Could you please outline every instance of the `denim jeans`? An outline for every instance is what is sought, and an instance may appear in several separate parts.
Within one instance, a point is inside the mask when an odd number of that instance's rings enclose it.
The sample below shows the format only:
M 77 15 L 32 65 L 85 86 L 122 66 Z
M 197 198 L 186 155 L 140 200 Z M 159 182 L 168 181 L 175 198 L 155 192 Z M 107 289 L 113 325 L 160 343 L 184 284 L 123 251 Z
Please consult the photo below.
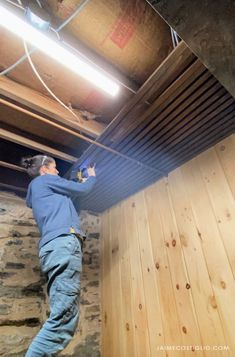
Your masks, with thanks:
M 64 349 L 73 336 L 78 323 L 79 317 L 80 280 L 82 265 L 82 255 L 81 244 L 77 237 L 72 234 L 58 237 L 44 245 L 40 250 L 39 255 L 41 268 L 47 279 L 47 291 L 49 296 L 50 312 L 49 317 L 44 324 L 41 329 L 32 342 L 26 354 L 26 357 L 48 357 L 55 356 L 56 353 Z

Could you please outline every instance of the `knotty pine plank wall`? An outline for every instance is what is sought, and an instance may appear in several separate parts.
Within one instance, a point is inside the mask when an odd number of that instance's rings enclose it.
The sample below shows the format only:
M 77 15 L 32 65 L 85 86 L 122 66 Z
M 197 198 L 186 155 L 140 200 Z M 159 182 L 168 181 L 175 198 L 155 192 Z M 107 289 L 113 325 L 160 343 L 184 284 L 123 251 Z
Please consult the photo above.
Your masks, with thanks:
M 162 180 L 106 211 L 102 216 L 102 239 L 101 250 L 102 272 L 102 309 L 103 357 L 210 356 L 235 356 L 235 238 L 235 136 L 231 136 L 171 173 L 168 178 Z

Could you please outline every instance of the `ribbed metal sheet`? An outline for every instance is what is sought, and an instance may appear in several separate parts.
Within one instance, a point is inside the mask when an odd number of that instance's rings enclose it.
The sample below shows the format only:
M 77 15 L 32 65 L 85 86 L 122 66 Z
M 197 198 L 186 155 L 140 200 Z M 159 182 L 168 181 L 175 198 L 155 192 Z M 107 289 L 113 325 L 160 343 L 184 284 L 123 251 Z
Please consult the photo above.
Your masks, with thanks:
M 231 96 L 192 53 L 182 41 L 180 44 L 155 72 L 105 130 L 98 141 L 120 152 L 161 171 L 166 175 L 172 170 L 205 150 L 233 132 L 235 128 L 235 101 Z M 93 191 L 80 202 L 81 208 L 101 212 L 118 202 L 159 179 L 162 175 L 140 167 L 93 145 L 81 157 L 75 166 L 85 162 L 96 162 L 98 181 Z

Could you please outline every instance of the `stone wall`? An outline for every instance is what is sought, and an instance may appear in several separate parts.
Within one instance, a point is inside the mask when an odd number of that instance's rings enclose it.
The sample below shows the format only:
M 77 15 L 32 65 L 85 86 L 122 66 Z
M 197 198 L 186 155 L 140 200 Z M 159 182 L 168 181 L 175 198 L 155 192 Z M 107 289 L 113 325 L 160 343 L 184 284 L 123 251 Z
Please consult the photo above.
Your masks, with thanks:
M 24 200 L 10 193 L 0 192 L 0 356 L 19 357 L 24 356 L 27 347 L 45 320 L 48 314 L 48 309 L 45 285 L 45 280 L 40 271 L 37 250 L 39 235 L 31 210 L 26 207 Z M 100 298 L 99 283 L 100 279 L 99 264 L 99 245 L 100 217 L 82 211 L 81 218 L 83 229 L 88 232 L 88 237 L 84 247 L 83 271 L 81 285 L 81 315 L 78 329 L 72 341 L 60 355 L 64 356 L 85 357 L 100 357 Z

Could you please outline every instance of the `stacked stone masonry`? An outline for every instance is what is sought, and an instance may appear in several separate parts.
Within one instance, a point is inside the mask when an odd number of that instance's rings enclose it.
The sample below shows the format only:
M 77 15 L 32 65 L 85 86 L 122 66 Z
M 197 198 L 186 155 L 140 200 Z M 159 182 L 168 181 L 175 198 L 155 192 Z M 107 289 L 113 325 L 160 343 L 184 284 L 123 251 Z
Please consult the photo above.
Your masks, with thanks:
M 23 357 L 29 344 L 49 314 L 47 302 L 45 280 L 40 271 L 37 248 L 39 237 L 39 233 L 32 215 L 32 211 L 26 207 L 24 200 L 15 195 L 5 192 L 0 192 L 0 356 L 11 357 Z M 88 237 L 84 247 L 83 268 L 81 287 L 81 313 L 79 326 L 73 339 L 60 356 L 89 357 L 100 357 L 100 331 L 101 327 L 100 314 L 100 292 L 99 287 L 100 275 L 99 252 L 100 218 L 87 212 L 81 212 L 81 221 L 83 229 L 87 232 Z

